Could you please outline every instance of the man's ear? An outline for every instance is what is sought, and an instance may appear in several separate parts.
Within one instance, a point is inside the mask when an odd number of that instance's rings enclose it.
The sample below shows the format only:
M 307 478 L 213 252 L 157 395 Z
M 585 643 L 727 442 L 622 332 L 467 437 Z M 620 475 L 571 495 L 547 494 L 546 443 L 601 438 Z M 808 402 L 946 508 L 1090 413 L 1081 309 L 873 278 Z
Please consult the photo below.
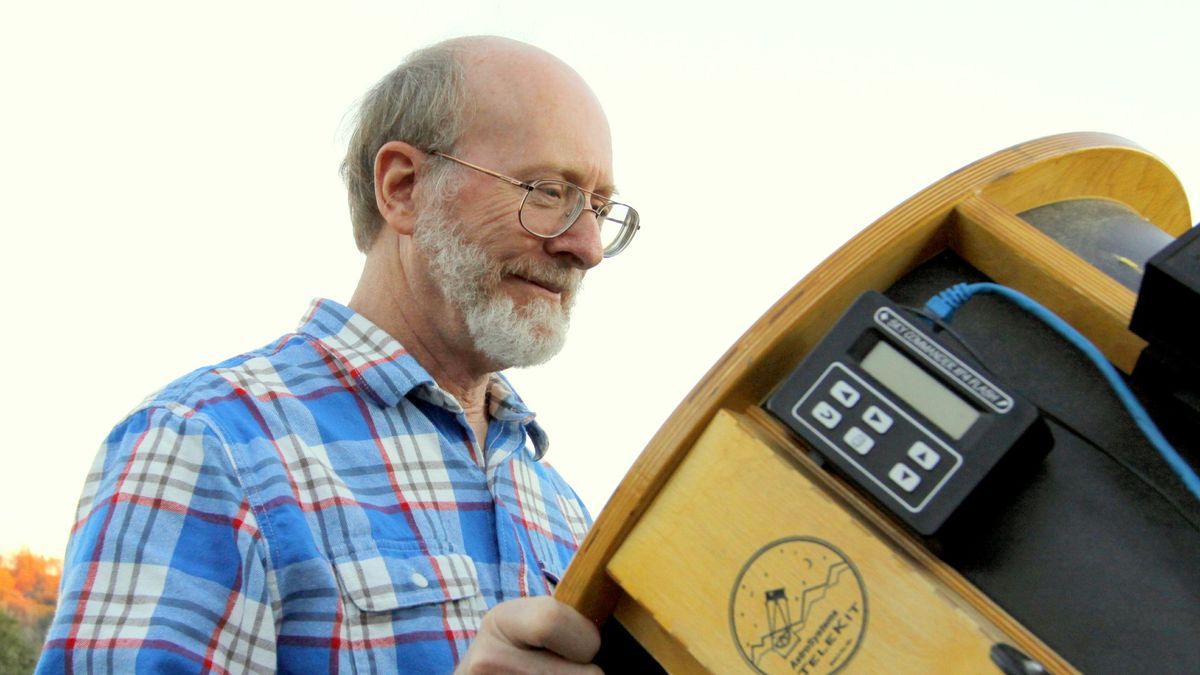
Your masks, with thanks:
M 413 202 L 414 188 L 418 168 L 425 159 L 425 153 L 411 145 L 400 141 L 392 141 L 383 145 L 376 154 L 374 166 L 374 179 L 376 203 L 382 217 L 387 224 L 401 234 L 412 235 L 412 224 L 415 214 L 415 208 Z

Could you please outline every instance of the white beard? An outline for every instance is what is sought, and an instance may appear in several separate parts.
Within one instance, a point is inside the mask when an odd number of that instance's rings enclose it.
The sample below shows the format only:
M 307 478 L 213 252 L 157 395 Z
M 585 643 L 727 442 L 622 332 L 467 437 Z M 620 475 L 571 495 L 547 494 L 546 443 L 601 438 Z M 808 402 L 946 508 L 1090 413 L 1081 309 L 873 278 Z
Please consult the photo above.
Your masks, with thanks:
M 462 234 L 465 225 L 448 214 L 447 204 L 443 202 L 422 211 L 414 225 L 414 244 L 427 255 L 433 280 L 446 298 L 461 312 L 468 332 L 479 352 L 497 365 L 497 369 L 534 366 L 546 362 L 560 351 L 566 340 L 571 308 L 582 281 L 581 271 L 574 267 L 518 261 L 501 264 L 482 247 L 466 241 Z M 561 303 L 539 298 L 520 308 L 498 287 L 504 276 L 512 273 L 548 282 L 563 289 Z

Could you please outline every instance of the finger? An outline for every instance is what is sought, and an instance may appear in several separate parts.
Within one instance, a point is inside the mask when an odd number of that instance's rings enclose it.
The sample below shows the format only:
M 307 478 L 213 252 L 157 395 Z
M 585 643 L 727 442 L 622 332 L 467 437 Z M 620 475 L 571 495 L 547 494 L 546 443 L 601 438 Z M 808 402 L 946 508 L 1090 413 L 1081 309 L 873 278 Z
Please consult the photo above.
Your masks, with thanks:
M 536 673 L 540 675 L 603 675 L 601 669 L 593 664 L 584 664 L 572 662 L 548 650 L 542 649 L 531 649 L 510 643 L 502 636 L 484 632 L 477 639 L 462 662 L 455 671 L 455 675 L 483 675 Z
M 490 612 L 498 630 L 511 643 L 536 648 L 546 649 L 570 661 L 583 664 L 591 661 L 600 648 L 600 632 L 593 623 L 574 609 L 550 597 L 532 597 L 498 605 Z

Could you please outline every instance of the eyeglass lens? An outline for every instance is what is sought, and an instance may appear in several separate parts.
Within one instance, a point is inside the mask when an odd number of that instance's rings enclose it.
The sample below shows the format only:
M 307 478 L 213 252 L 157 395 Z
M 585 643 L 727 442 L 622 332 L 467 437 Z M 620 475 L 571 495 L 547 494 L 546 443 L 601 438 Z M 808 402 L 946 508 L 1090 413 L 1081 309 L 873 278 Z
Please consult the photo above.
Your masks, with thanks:
M 523 226 L 535 234 L 546 237 L 552 237 L 562 234 L 575 222 L 585 208 L 588 197 L 580 188 L 562 181 L 543 180 L 535 182 L 531 191 L 527 195 L 521 207 L 521 219 Z M 636 229 L 637 214 L 627 205 L 614 202 L 605 202 L 596 211 L 599 226 L 601 243 L 606 256 L 611 256 L 623 249 Z

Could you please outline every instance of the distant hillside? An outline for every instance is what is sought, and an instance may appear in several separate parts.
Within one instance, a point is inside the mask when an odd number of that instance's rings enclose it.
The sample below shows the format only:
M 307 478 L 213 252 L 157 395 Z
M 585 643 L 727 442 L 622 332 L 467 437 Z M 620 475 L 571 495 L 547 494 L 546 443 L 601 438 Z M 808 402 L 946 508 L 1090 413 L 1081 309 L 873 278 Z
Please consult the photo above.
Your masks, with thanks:
M 15 554 L 0 557 L 0 673 L 26 673 L 32 670 L 54 612 L 61 572 L 61 560 L 35 555 L 25 549 Z

